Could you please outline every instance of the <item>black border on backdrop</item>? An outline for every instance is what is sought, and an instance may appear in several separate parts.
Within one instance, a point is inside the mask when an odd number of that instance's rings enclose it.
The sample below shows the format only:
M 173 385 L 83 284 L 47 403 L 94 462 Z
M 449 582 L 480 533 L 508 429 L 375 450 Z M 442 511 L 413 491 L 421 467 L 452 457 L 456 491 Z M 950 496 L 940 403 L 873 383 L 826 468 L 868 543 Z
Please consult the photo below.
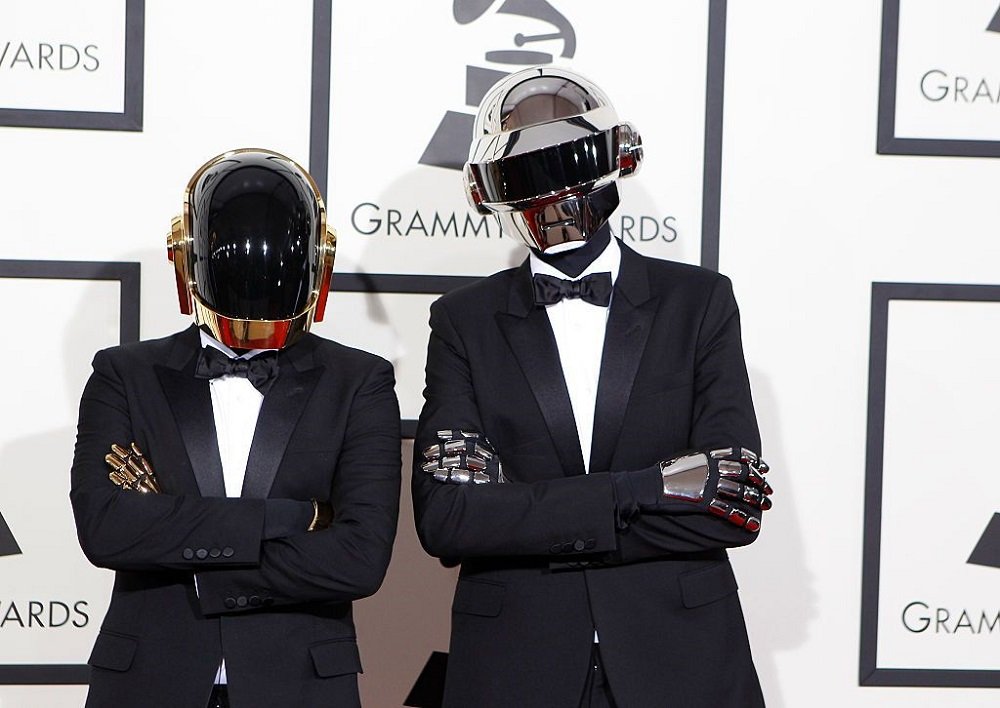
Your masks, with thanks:
M 0 126 L 11 127 L 86 129 L 121 131 L 141 131 L 143 118 L 144 56 L 144 10 L 145 0 L 126 0 L 125 41 L 124 105 L 121 113 L 63 110 L 0 108 Z
M 139 340 L 140 286 L 140 263 L 130 262 L 51 261 L 35 260 L 0 260 L 0 278 L 46 279 L 100 281 L 118 281 L 120 288 L 119 343 L 135 342 Z M 0 685 L 38 685 L 53 684 L 60 685 L 85 684 L 89 682 L 90 668 L 84 664 L 0 664 Z
M 727 0 L 709 0 L 704 141 L 701 246 L 701 266 L 718 271 L 719 257 L 721 186 L 725 64 Z M 328 179 L 330 139 L 331 41 L 332 0 L 314 0 L 313 7 L 312 95 L 310 130 L 309 169 L 325 196 Z M 409 275 L 416 279 L 431 279 L 439 276 Z
M 974 157 L 1000 157 L 1000 141 L 977 140 L 900 138 L 895 135 L 900 0 L 883 0 L 879 91 L 877 129 L 877 154 Z
M 887 350 L 889 302 L 896 300 L 1000 302 L 1000 285 L 973 285 L 873 282 L 872 286 L 865 494 L 863 532 L 863 554 L 859 683 L 863 686 L 954 687 L 1000 687 L 1000 670 L 980 670 L 879 668 L 877 661 L 878 615 L 880 571 Z

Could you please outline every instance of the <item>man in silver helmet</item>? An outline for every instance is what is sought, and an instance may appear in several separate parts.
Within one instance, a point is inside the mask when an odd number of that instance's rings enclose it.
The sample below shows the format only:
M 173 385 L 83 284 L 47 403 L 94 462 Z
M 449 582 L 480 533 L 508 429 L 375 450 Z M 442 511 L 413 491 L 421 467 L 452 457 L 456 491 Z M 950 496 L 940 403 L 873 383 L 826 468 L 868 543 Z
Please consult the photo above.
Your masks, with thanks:
M 284 708 L 360 706 L 356 675 L 361 669 L 351 611 L 351 601 L 376 592 L 386 571 L 396 527 L 400 467 L 399 420 L 392 368 L 385 360 L 309 334 L 311 323 L 324 317 L 336 242 L 315 182 L 297 163 L 275 152 L 248 149 L 224 153 L 200 167 L 188 184 L 182 214 L 174 220 L 168 242 L 182 312 L 194 315 L 195 323 L 179 334 L 97 352 L 81 404 L 70 492 L 81 546 L 93 564 L 116 571 L 111 603 L 89 661 L 92 671 L 87 706 L 95 708 Z
M 480 213 L 497 215 L 506 235 L 521 239 L 531 251 L 523 264 L 441 297 L 431 308 L 425 401 L 416 433 L 413 491 L 418 533 L 428 553 L 462 565 L 454 600 L 444 705 L 450 708 L 656 706 L 745 708 L 763 704 L 727 550 L 756 540 L 763 513 L 771 504 L 742 349 L 738 313 L 729 279 L 704 269 L 640 256 L 611 236 L 607 221 L 619 202 L 616 180 L 634 173 L 644 157 L 637 130 L 619 120 L 605 93 L 573 71 L 538 67 L 513 74 L 496 85 L 481 104 L 465 176 L 469 200 Z

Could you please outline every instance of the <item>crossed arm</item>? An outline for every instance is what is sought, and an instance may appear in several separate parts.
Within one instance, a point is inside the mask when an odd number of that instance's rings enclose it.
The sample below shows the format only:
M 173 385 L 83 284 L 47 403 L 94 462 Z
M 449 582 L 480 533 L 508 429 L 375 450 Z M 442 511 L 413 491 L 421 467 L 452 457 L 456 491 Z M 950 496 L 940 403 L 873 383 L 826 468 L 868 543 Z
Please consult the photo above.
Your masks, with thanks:
M 418 533 L 426 549 L 434 556 L 456 558 L 483 556 L 542 556 L 554 553 L 583 553 L 618 563 L 752 543 L 756 537 L 762 511 L 769 507 L 770 488 L 760 475 L 767 469 L 754 452 L 760 447 L 742 352 L 738 313 L 728 280 L 719 280 L 708 305 L 698 338 L 690 448 L 702 454 L 696 461 L 652 460 L 644 470 L 604 471 L 531 483 L 499 483 L 489 468 L 467 475 L 461 466 L 476 454 L 456 455 L 456 442 L 448 454 L 446 437 L 455 439 L 484 432 L 463 342 L 446 309 L 438 303 L 432 309 L 425 406 L 418 426 L 413 473 L 413 491 Z M 482 436 L 474 443 L 492 451 Z
M 252 607 L 229 607 L 228 599 L 250 595 L 268 600 L 267 605 L 285 605 L 316 601 L 348 601 L 374 593 L 384 577 L 395 532 L 399 489 L 399 417 L 391 367 L 383 361 L 372 367 L 353 399 L 342 446 L 328 499 L 336 511 L 336 519 L 324 530 L 307 533 L 314 511 L 310 501 L 282 499 L 207 498 L 192 494 L 144 493 L 118 488 L 109 478 L 105 457 L 111 443 L 135 440 L 125 383 L 106 352 L 95 357 L 94 371 L 82 397 L 70 495 L 82 549 L 94 565 L 122 571 L 197 571 L 201 607 L 204 614 L 247 611 Z M 162 477 L 167 460 L 157 463 Z

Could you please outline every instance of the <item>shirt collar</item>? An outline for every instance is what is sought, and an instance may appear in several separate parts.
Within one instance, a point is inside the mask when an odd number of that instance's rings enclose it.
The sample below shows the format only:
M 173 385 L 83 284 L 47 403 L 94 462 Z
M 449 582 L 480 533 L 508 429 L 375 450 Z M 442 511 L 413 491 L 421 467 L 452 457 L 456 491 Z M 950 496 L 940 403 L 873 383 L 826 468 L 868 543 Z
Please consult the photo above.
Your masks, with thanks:
M 242 355 L 238 354 L 229 347 L 199 328 L 201 343 L 202 348 L 207 347 L 212 347 L 220 351 L 229 357 L 235 359 L 249 359 L 261 353 L 268 351 L 276 351 L 272 349 L 254 349 L 247 352 Z
M 553 276 L 566 280 L 578 280 L 593 273 L 610 272 L 613 285 L 616 281 L 619 273 L 621 261 L 621 250 L 617 238 L 612 237 L 608 244 L 598 257 L 581 273 L 576 278 L 570 278 L 553 266 L 540 259 L 533 252 L 529 256 L 531 275 L 542 274 Z

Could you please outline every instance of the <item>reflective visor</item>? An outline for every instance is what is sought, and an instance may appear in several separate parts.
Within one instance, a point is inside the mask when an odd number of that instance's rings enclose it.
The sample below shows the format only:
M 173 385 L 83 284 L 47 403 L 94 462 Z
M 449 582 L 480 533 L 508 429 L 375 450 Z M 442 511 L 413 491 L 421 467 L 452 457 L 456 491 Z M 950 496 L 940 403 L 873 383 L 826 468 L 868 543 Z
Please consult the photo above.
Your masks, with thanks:
M 469 168 L 485 203 L 514 203 L 532 199 L 601 180 L 617 172 L 617 153 L 614 130 L 606 130 L 568 142 L 486 162 L 470 163 Z
M 315 194 L 303 177 L 285 163 L 261 154 L 248 153 L 236 155 L 213 166 L 202 175 L 190 200 L 194 265 L 193 270 L 198 294 L 209 308 L 224 317 L 251 320 L 276 320 L 292 318 L 309 307 L 311 293 L 319 287 L 320 213 Z

